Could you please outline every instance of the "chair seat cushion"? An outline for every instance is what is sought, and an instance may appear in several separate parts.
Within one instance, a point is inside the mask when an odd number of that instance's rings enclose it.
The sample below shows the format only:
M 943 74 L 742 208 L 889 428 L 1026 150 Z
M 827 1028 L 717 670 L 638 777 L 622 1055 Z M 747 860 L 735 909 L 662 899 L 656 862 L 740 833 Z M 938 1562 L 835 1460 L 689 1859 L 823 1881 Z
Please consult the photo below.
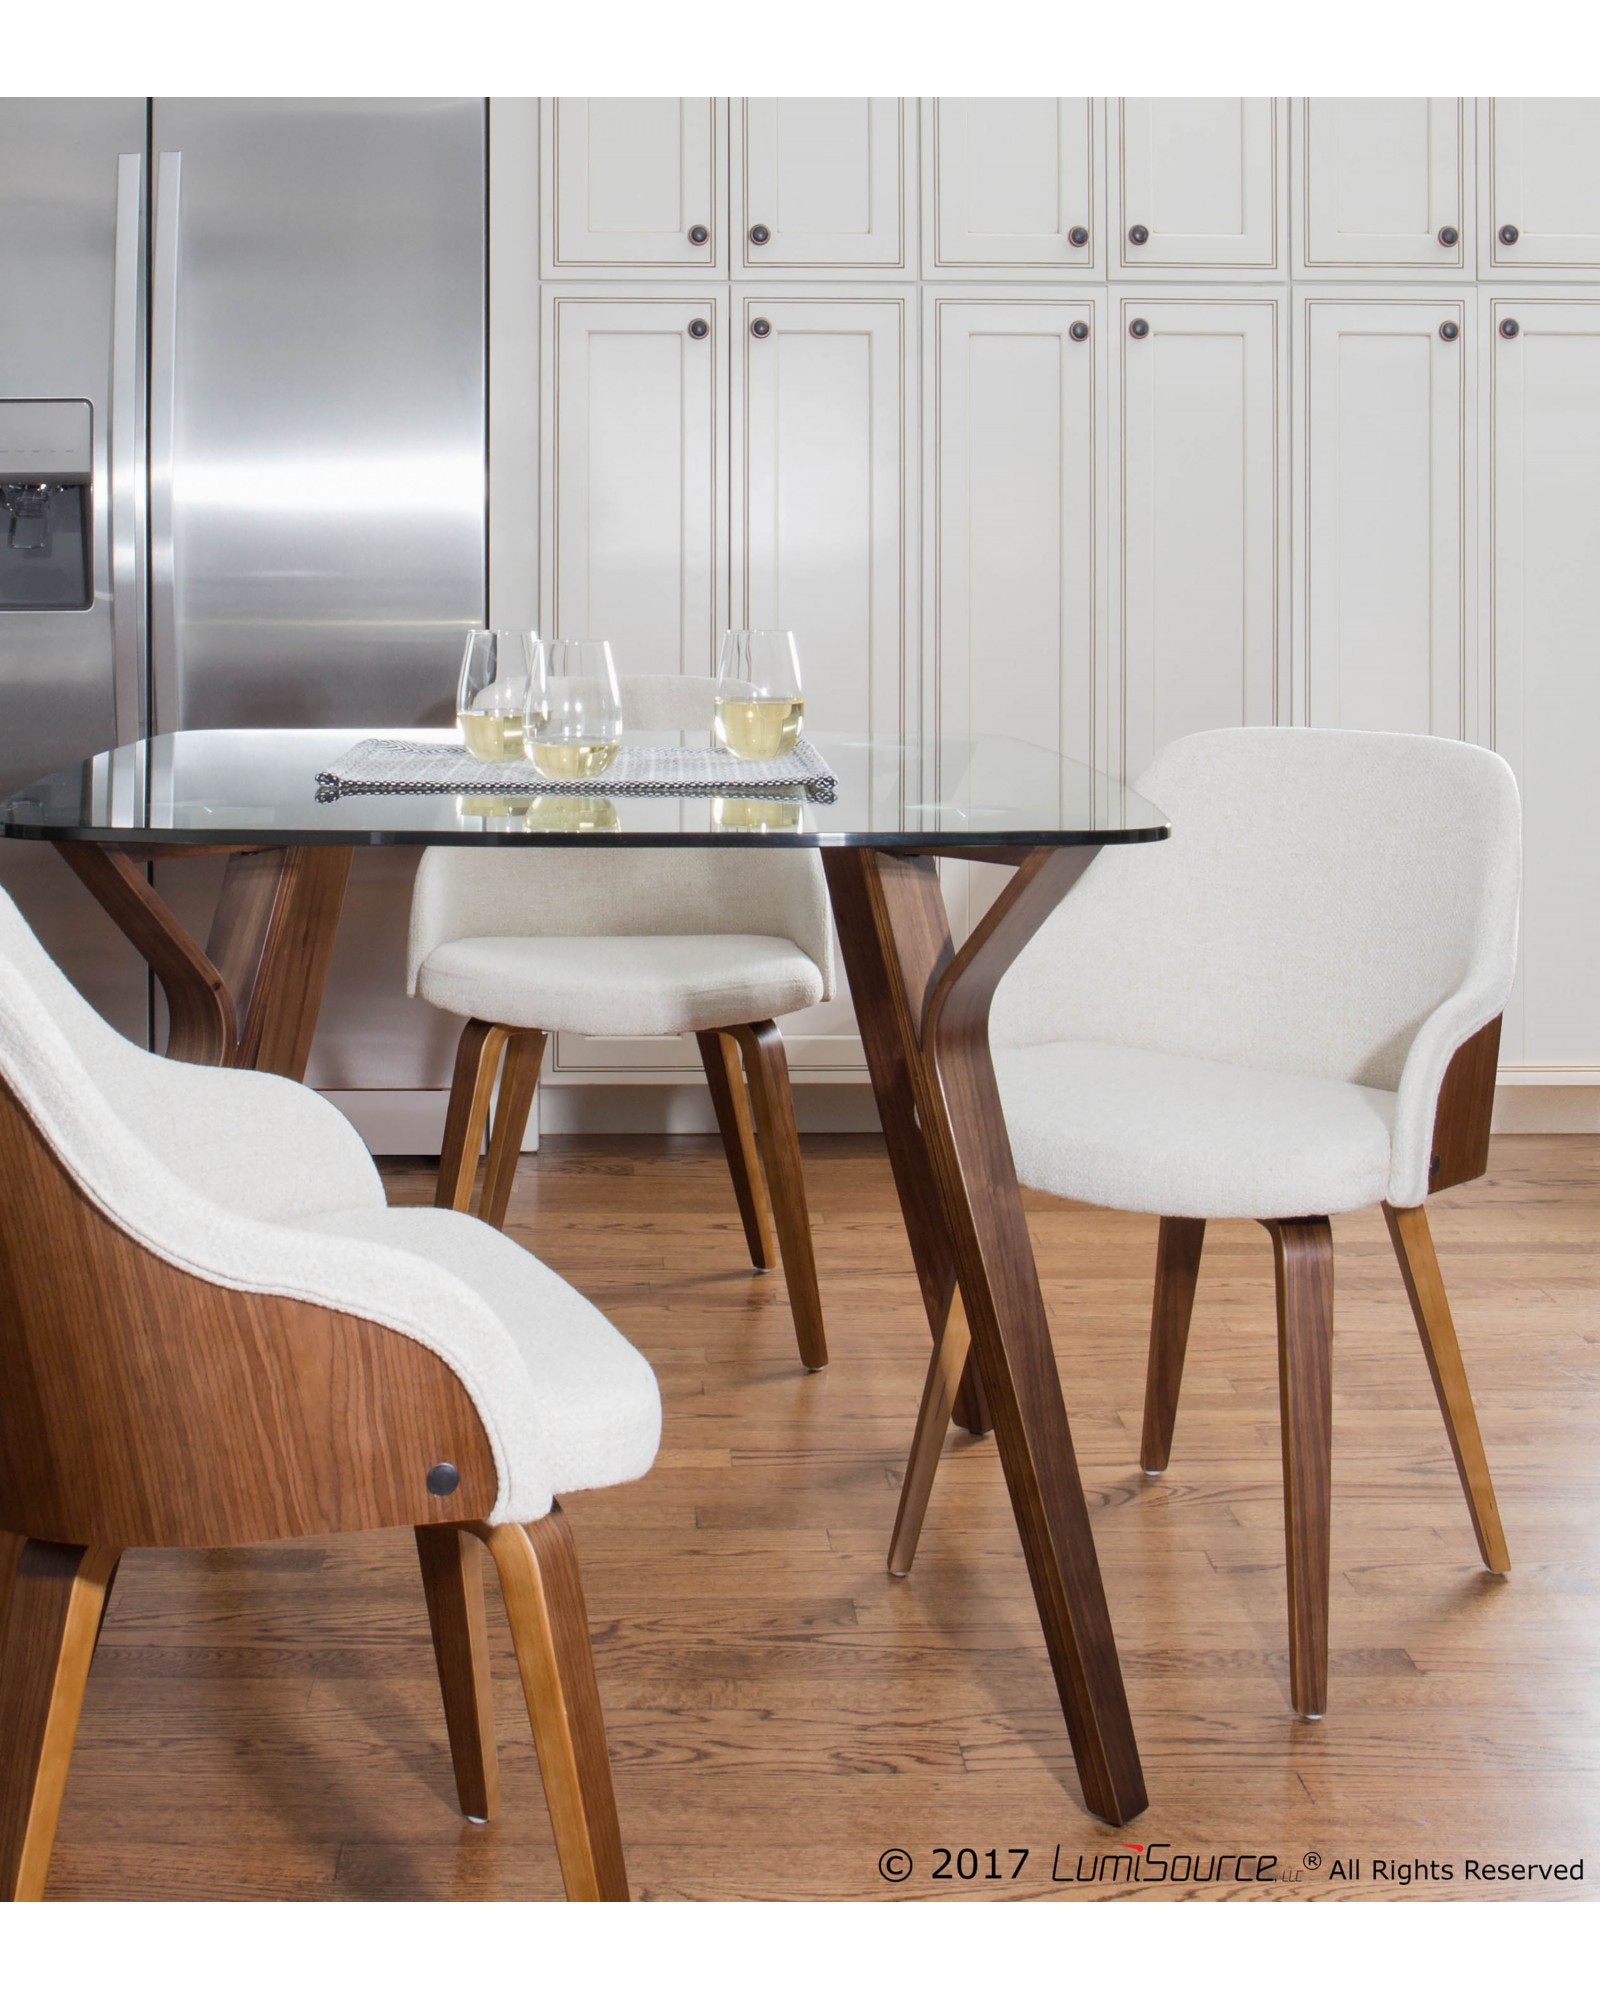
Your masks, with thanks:
M 1269 1219 L 1349 1211 L 1383 1200 L 1387 1190 L 1396 1097 L 1389 1091 L 1310 1076 L 1274 1072 L 1102 1043 L 1058 1042 L 997 1051 L 994 1062 L 1018 1173 L 1024 1185 L 1101 1206 L 1161 1215 Z
M 442 1010 L 516 1027 L 646 1036 L 706 1030 L 771 1018 L 811 1006 L 824 996 L 824 975 L 812 959 L 786 938 L 742 934 L 669 936 L 486 937 L 462 939 L 436 947 L 418 969 L 417 992 Z
M 661 1400 L 650 1364 L 585 1297 L 508 1237 L 477 1218 L 441 1208 L 362 1208 L 297 1220 L 295 1227 L 413 1255 L 443 1267 L 481 1297 L 507 1330 L 531 1381 L 537 1423 L 498 1421 L 500 1449 L 512 1461 L 501 1467 L 501 1494 L 521 1496 L 520 1518 L 532 1518 L 548 1510 L 548 1496 L 632 1480 L 648 1471 L 659 1447 Z

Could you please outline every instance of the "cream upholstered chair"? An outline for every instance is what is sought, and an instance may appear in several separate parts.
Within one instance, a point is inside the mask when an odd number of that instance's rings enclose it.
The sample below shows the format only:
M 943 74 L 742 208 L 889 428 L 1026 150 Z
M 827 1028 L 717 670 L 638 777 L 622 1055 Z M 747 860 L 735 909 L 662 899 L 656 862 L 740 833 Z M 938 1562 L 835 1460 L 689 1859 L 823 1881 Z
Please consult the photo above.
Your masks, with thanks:
M 1138 783 L 1172 820 L 1167 843 L 1104 851 L 999 986 L 991 1016 L 992 1053 L 1018 1174 L 1025 1185 L 1096 1205 L 1156 1214 L 1161 1221 L 1141 1460 L 1151 1474 L 1166 1468 L 1206 1218 L 1260 1218 L 1273 1237 L 1277 1277 L 1292 1696 L 1299 1713 L 1318 1716 L 1326 1704 L 1332 1300 L 1331 1214 L 1382 1203 L 1487 1567 L 1502 1572 L 1510 1563 L 1423 1203 L 1430 1192 L 1480 1175 L 1486 1163 L 1500 1017 L 1514 978 L 1520 861 L 1518 796 L 1508 765 L 1484 749 L 1425 737 L 1290 728 L 1214 731 L 1174 743 Z M 931 1368 L 891 1568 L 908 1568 L 942 1439 L 959 1354 L 944 1353 Z
M 466 1021 L 458 1047 L 437 1195 L 439 1206 L 468 1210 L 498 1068 L 500 1077 L 478 1214 L 502 1226 L 547 1038 L 560 1030 L 642 1037 L 694 1032 L 708 1081 L 753 1265 L 770 1270 L 777 1260 L 760 1178 L 764 1169 L 802 1359 L 812 1370 L 825 1366 L 827 1355 L 786 1058 L 774 1017 L 832 997 L 834 982 L 828 901 L 819 856 L 800 849 L 608 849 L 587 845 L 570 851 L 430 848 L 420 864 L 411 906 L 409 991 Z M 658 675 L 622 677 L 624 727 L 642 732 L 709 731 L 715 684 L 704 678 Z
M 0 891 L 0 1894 L 41 1895 L 81 1701 L 112 1576 L 128 1546 L 217 1546 L 403 1525 L 415 1529 L 462 1811 L 485 1819 L 499 1799 L 477 1542 L 487 1542 L 499 1570 L 569 1896 L 621 1898 L 627 1891 L 599 1702 L 571 1536 L 553 1495 L 637 1478 L 651 1466 L 659 1439 L 660 1403 L 650 1366 L 588 1302 L 526 1252 L 477 1220 L 428 1208 L 389 1208 L 371 1156 L 343 1117 L 308 1088 L 272 1075 L 194 1067 L 147 1053 L 121 1038 L 77 994 Z

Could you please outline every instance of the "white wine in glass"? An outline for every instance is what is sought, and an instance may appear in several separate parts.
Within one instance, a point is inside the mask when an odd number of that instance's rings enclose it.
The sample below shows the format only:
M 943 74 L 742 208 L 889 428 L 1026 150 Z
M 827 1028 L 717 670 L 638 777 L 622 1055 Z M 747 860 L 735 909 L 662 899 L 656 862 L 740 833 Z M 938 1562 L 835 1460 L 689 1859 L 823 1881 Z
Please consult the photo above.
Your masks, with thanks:
M 748 760 L 777 758 L 793 747 L 803 730 L 804 706 L 797 651 L 792 631 L 732 630 L 724 635 L 715 692 L 714 728 L 715 739 L 735 757 Z
M 465 749 L 476 759 L 487 762 L 519 761 L 525 754 L 525 715 L 536 662 L 543 655 L 537 633 L 506 630 L 475 630 L 467 636 L 458 688 L 457 719 Z
M 622 728 L 620 690 L 608 641 L 567 640 L 552 642 L 536 665 L 527 704 L 524 752 L 539 773 L 552 780 L 570 782 L 592 780 L 602 775 L 616 759 Z

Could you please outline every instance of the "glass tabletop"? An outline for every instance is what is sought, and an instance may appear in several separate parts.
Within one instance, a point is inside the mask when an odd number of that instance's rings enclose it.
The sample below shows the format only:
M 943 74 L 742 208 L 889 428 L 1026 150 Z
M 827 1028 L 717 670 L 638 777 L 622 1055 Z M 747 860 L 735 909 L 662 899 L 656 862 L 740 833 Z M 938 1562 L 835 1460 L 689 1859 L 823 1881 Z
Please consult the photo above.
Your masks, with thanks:
M 1127 843 L 1162 839 L 1169 830 L 1161 808 L 1087 765 L 1002 736 L 907 742 L 807 733 L 835 777 L 833 799 L 563 794 L 530 792 L 528 765 L 512 765 L 517 793 L 392 793 L 347 795 L 319 802 L 317 779 L 366 739 L 433 745 L 459 743 L 454 729 L 252 729 L 181 732 L 99 754 L 41 780 L 0 804 L 0 834 L 18 838 L 91 841 L 122 846 L 532 844 L 750 846 L 989 847 Z M 680 738 L 629 734 L 629 742 L 670 747 Z M 484 765 L 483 780 L 493 783 L 497 767 Z

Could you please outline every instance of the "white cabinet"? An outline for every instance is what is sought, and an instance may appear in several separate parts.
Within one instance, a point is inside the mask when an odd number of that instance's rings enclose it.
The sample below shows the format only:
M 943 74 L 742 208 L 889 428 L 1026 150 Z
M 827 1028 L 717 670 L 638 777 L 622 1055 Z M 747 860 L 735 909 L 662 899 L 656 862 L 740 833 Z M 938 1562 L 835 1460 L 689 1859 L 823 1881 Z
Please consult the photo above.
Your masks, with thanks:
M 1111 359 L 1113 440 L 1111 516 L 1117 527 L 1110 606 L 1113 702 L 1112 768 L 1135 780 L 1160 748 L 1180 736 L 1209 728 L 1288 721 L 1281 688 L 1287 585 L 1287 355 L 1283 305 L 1277 297 L 1203 296 L 1174 290 L 1121 297 Z
M 1600 841 L 1596 832 L 1595 746 L 1600 742 L 1600 673 L 1596 664 L 1600 602 L 1600 298 L 1571 299 L 1489 295 L 1482 329 L 1489 394 L 1491 484 L 1486 563 L 1495 747 L 1513 764 L 1523 791 L 1524 891 L 1519 985 L 1507 1018 L 1501 1060 L 1555 1080 L 1600 1082 L 1600 1038 L 1595 997 L 1600 987 Z
M 1365 268 L 1425 271 L 1446 277 L 1467 273 L 1472 242 L 1469 128 L 1465 101 L 1455 97 L 1381 97 L 1296 99 L 1291 208 L 1295 238 L 1295 276 L 1311 277 L 1357 272 Z
M 726 614 L 726 360 L 723 350 L 726 304 L 721 288 L 653 287 L 649 294 L 546 291 L 544 306 L 541 613 L 546 636 L 610 638 L 620 672 L 711 672 Z
M 1300 294 L 1296 301 L 1295 426 L 1299 463 L 1295 481 L 1296 719 L 1316 725 L 1382 729 L 1467 738 L 1476 728 L 1472 633 L 1466 597 L 1473 426 L 1472 363 L 1480 335 L 1463 295 L 1402 299 Z
M 1180 266 L 1210 273 L 1271 274 L 1282 271 L 1283 191 L 1285 100 L 1267 97 L 1129 98 L 1111 100 L 1112 275 L 1126 275 Z
M 893 97 L 784 97 L 734 100 L 732 157 L 732 232 L 738 248 L 738 268 L 747 273 L 837 269 L 916 275 L 911 237 L 915 219 L 914 101 Z
M 1089 98 L 940 98 L 924 99 L 923 131 L 925 272 L 927 276 L 1039 276 L 1103 270 L 1100 100 Z
M 1600 98 L 1491 98 L 1483 101 L 1480 145 L 1484 167 L 1480 272 L 1484 277 L 1512 270 L 1545 271 L 1569 279 L 1600 280 Z
M 726 273 L 725 218 L 724 99 L 555 97 L 542 100 L 543 272 L 546 278 L 602 271 L 625 277 L 642 271 Z
M 1022 738 L 1090 763 L 1105 761 L 1104 486 L 1104 302 L 1010 291 L 1002 295 L 938 292 L 927 299 L 925 343 L 928 365 L 924 451 L 928 522 L 926 633 L 931 696 L 941 739 L 992 732 Z

